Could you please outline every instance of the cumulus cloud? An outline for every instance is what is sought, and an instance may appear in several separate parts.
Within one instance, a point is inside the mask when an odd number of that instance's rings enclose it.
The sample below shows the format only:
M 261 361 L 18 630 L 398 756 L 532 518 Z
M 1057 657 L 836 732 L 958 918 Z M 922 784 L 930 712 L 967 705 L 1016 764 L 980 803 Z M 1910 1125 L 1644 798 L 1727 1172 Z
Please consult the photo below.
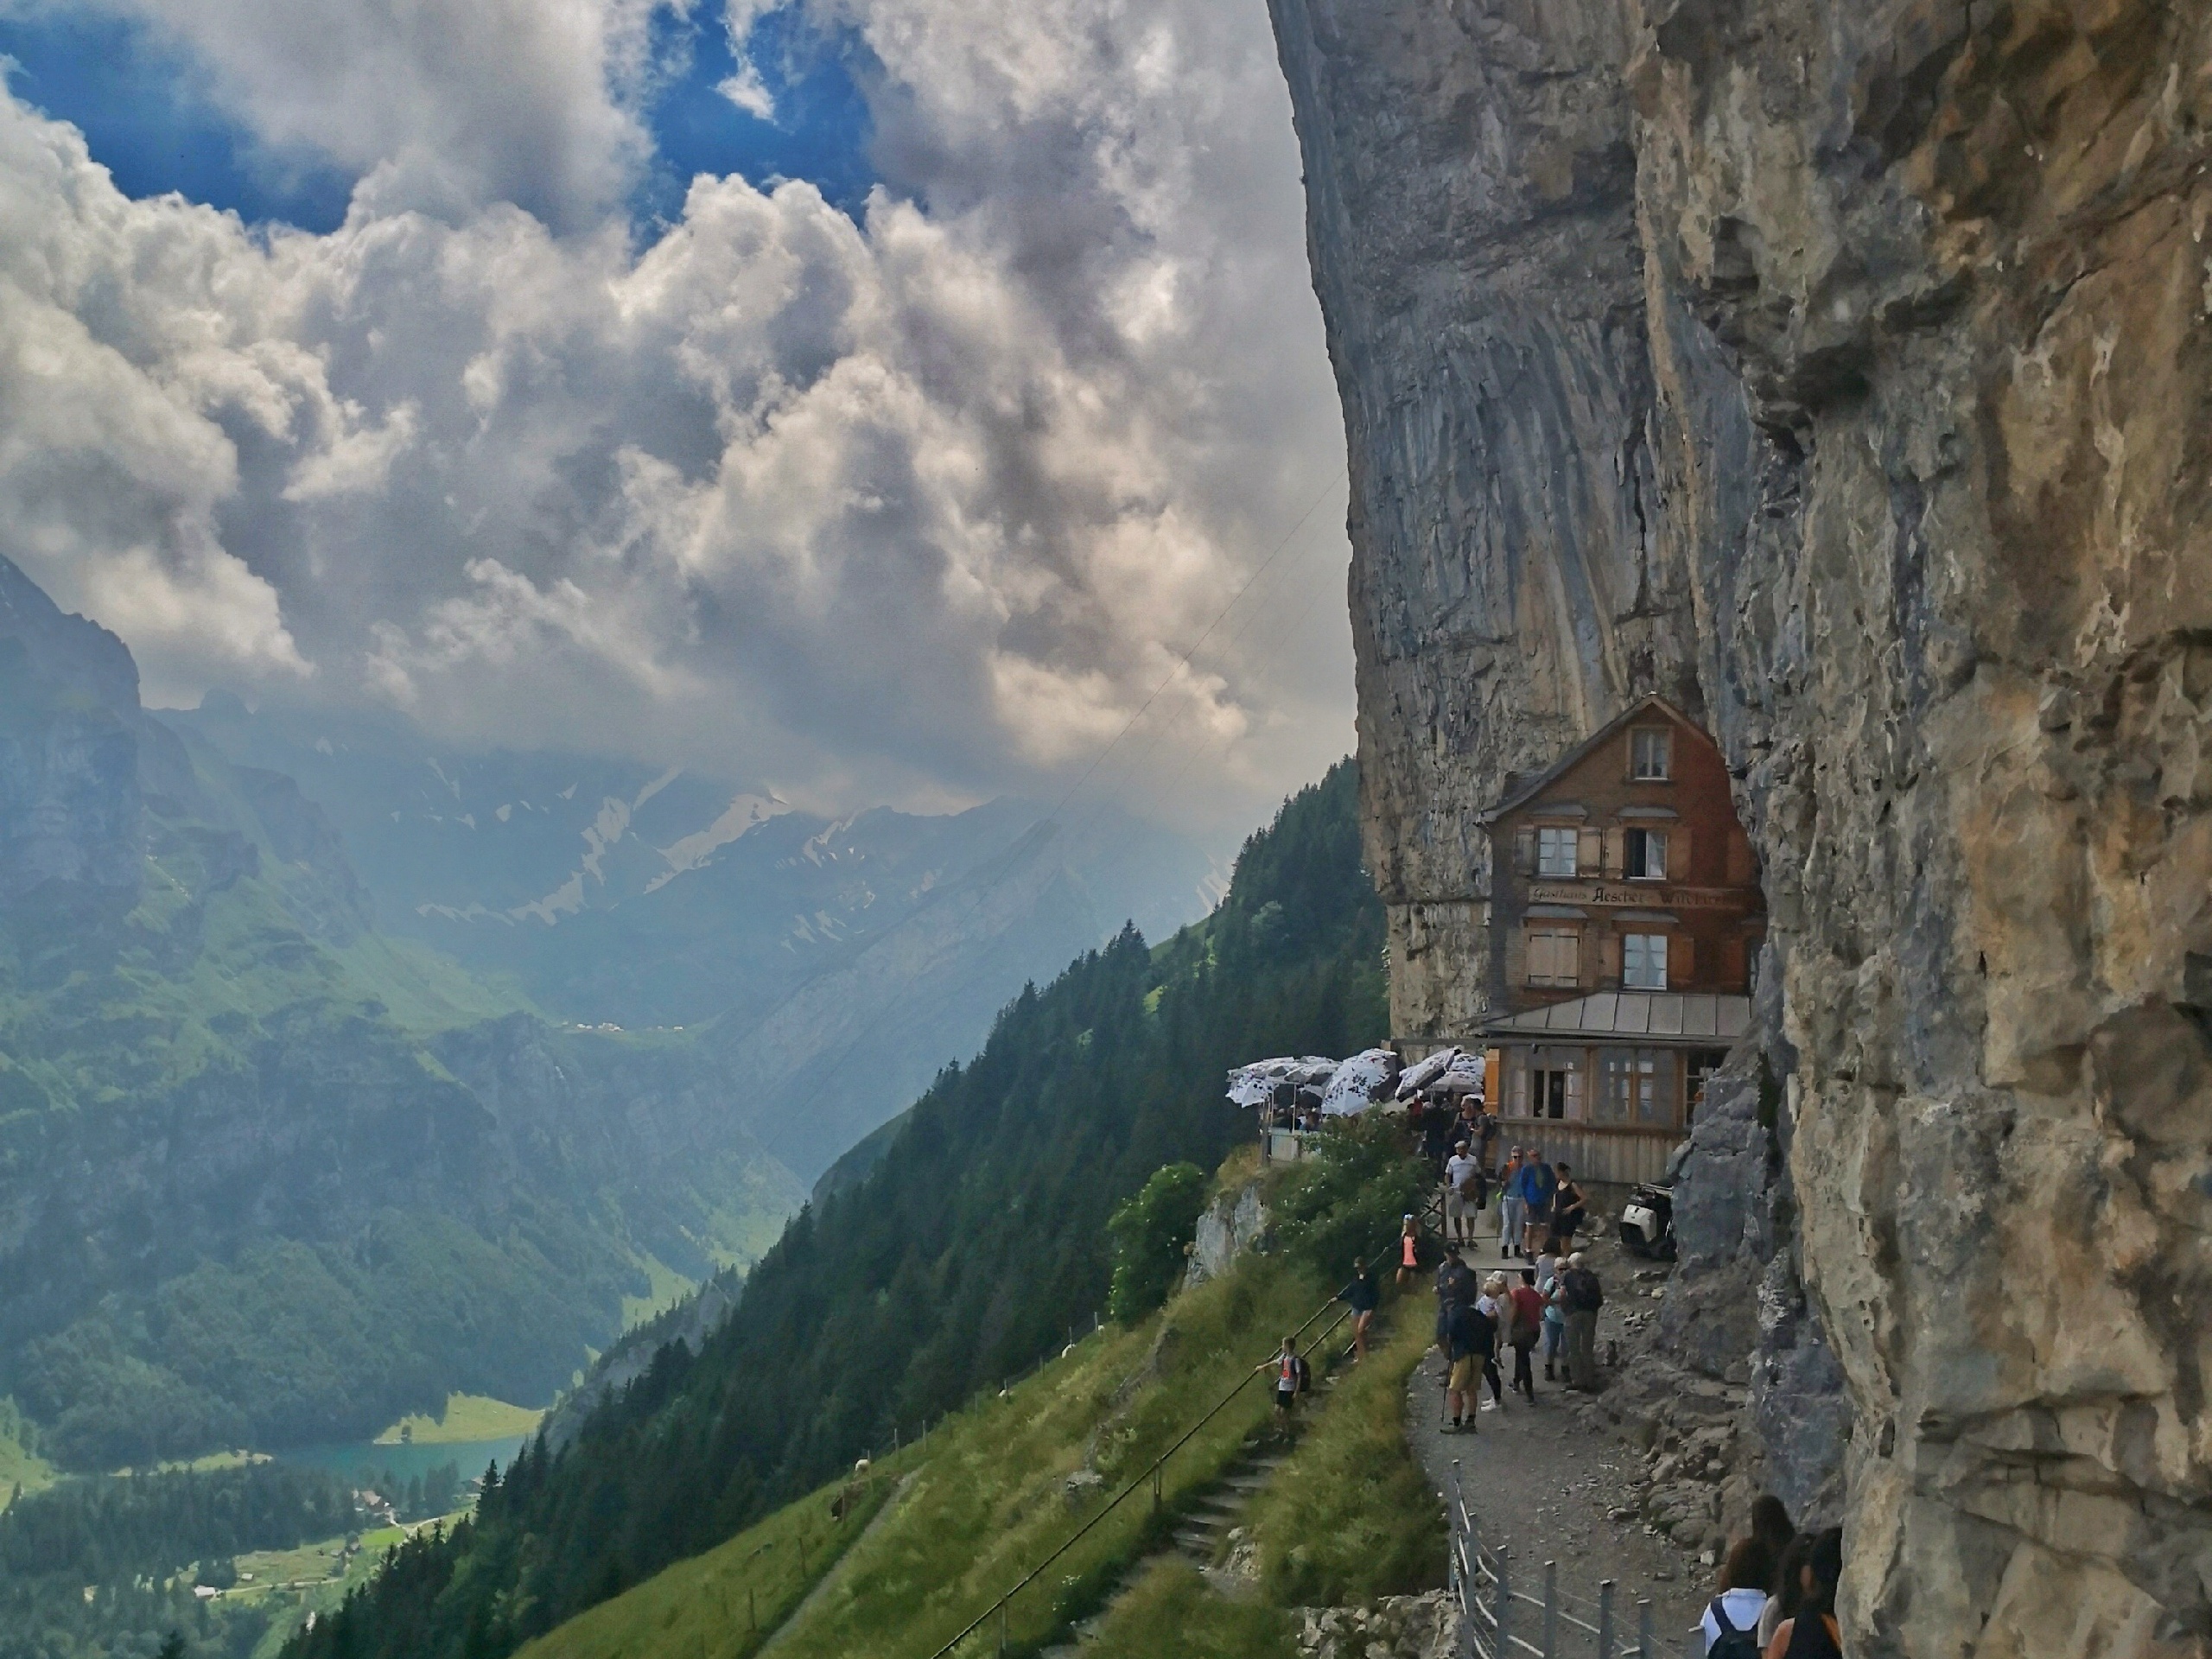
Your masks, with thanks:
M 265 232 L 183 200 L 123 199 L 69 127 L 0 105 L 0 549 L 131 641 L 155 689 L 181 697 L 212 682 L 397 702 L 456 735 L 606 747 L 717 767 L 804 793 L 941 799 L 1076 773 L 1150 699 L 1136 749 L 1160 778 L 1205 757 L 1208 790 L 1243 813 L 1342 750 L 1351 734 L 1339 532 L 1291 556 L 1218 627 L 1215 621 L 1341 462 L 1341 432 L 1305 270 L 1295 151 L 1262 10 L 1194 0 L 804 0 L 811 22 L 866 45 L 883 185 L 855 221 L 806 184 L 700 176 L 666 233 L 643 248 L 608 205 L 641 140 L 622 92 L 646 28 L 644 2 L 360 6 L 297 6 L 250 0 L 158 0 L 163 24 L 190 36 L 271 142 L 316 143 L 365 168 L 347 221 L 330 235 Z M 741 0 L 728 20 L 741 41 L 764 8 Z M 388 99 L 365 97 L 357 73 L 390 76 Z

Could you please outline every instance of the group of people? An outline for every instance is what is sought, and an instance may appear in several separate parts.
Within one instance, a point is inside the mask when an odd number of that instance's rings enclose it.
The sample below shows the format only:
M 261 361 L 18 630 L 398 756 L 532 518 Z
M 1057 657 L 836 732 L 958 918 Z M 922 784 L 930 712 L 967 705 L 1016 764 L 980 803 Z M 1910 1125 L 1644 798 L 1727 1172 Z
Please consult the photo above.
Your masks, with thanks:
M 1493 1175 L 1481 1144 L 1461 1137 L 1443 1165 L 1446 1237 L 1450 1243 L 1474 1246 L 1494 1185 L 1497 1201 L 1497 1236 L 1500 1253 L 1533 1263 L 1546 1254 L 1560 1256 L 1573 1254 L 1575 1237 L 1588 1223 L 1588 1201 L 1567 1161 L 1546 1162 L 1540 1151 L 1513 1146 Z
M 1706 1659 L 1840 1659 L 1840 1635 L 1834 1608 L 1843 1557 L 1840 1529 L 1809 1533 L 1797 1532 L 1780 1499 L 1765 1494 L 1753 1503 L 1750 1533 L 1730 1546 L 1720 1572 L 1717 1589 L 1700 1621 Z
M 1458 1249 L 1448 1249 L 1434 1276 L 1438 1306 L 1434 1340 L 1446 1367 L 1446 1432 L 1471 1432 L 1478 1412 L 1498 1409 L 1507 1389 L 1499 1361 L 1509 1349 L 1514 1360 L 1511 1389 L 1535 1405 L 1534 1354 L 1541 1346 L 1546 1382 L 1556 1382 L 1563 1357 L 1568 1389 L 1589 1391 L 1598 1387 L 1594 1327 L 1604 1300 L 1602 1284 L 1581 1252 L 1561 1257 L 1548 1248 L 1531 1266 L 1479 1276 Z M 1403 1284 L 1418 1270 L 1419 1234 L 1414 1217 L 1408 1215 L 1402 1236 L 1400 1281 Z

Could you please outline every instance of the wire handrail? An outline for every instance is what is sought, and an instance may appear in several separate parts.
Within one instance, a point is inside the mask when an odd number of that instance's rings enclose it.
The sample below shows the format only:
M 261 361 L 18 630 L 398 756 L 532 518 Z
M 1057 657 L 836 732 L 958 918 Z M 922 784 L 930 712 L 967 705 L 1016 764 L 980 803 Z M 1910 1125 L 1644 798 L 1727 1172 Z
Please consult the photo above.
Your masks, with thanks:
M 1616 1582 L 1608 1579 L 1599 1583 L 1594 1624 L 1576 1617 L 1565 1604 L 1591 1605 L 1586 1598 L 1564 1594 L 1559 1587 L 1556 1561 L 1545 1561 L 1541 1596 L 1511 1584 L 1508 1553 L 1484 1545 L 1463 1491 L 1459 1460 L 1452 1461 L 1447 1497 L 1447 1594 L 1462 1616 L 1459 1652 L 1474 1659 L 1508 1659 L 1516 1653 L 1534 1659 L 1559 1659 L 1562 1629 L 1589 1637 L 1597 1659 L 1662 1659 L 1653 1629 L 1654 1609 L 1649 1596 L 1636 1599 L 1637 1639 L 1631 1645 L 1619 1645 L 1615 1608 Z M 1516 1607 L 1533 1609 L 1538 1616 L 1534 1639 L 1520 1633 Z
M 1216 1403 L 1091 1517 L 931 1656 L 932 1659 L 944 1659 L 1024 1590 L 1132 1494 L 1151 1482 L 1156 1503 L 1159 1497 L 1158 1475 L 1168 1459 L 1238 1396 L 1267 1364 L 1265 1360 L 1243 1376 Z M 1341 1299 L 1332 1294 L 1290 1334 L 1294 1347 L 1313 1325 Z M 1315 1352 L 1351 1312 L 1348 1306 L 1304 1351 Z M 1388 1244 L 1362 1264 L 1371 1270 L 1392 1253 Z

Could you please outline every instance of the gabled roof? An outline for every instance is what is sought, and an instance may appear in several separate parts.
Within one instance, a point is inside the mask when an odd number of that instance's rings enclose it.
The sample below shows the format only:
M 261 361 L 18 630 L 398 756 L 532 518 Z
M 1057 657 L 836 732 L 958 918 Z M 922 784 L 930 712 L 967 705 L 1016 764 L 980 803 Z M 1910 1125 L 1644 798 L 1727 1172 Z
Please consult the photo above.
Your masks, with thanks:
M 1599 993 L 1490 1021 L 1482 1028 L 1481 1036 L 1537 1040 L 1577 1038 L 1632 1039 L 1653 1046 L 1719 1046 L 1731 1044 L 1744 1035 L 1750 1025 L 1750 998 L 1738 995 L 1622 991 Z
M 1589 754 L 1632 723 L 1656 710 L 1711 742 L 1711 738 L 1695 721 L 1668 700 L 1654 694 L 1639 700 L 1542 771 L 1515 783 L 1503 799 L 1478 813 L 1476 822 L 1485 827 L 1529 803 Z

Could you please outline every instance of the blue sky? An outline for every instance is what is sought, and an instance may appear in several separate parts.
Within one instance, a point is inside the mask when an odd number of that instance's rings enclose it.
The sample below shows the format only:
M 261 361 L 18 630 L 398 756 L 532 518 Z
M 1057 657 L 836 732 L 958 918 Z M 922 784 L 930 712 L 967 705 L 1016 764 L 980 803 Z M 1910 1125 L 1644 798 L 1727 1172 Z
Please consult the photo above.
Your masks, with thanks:
M 324 232 L 341 223 L 355 178 L 314 153 L 272 153 L 207 93 L 207 76 L 186 52 L 136 21 L 74 8 L 64 15 L 0 16 L 0 55 L 13 60 L 9 83 L 16 98 L 83 130 L 93 157 L 109 168 L 124 193 L 138 199 L 175 191 L 191 200 L 238 211 L 250 223 L 279 222 Z M 780 11 L 755 25 L 749 52 L 777 105 L 769 121 L 740 108 L 715 88 L 737 68 L 718 9 L 701 7 L 688 19 L 664 10 L 653 22 L 655 74 L 645 115 L 657 153 L 631 200 L 633 219 L 646 238 L 679 210 L 688 181 L 697 173 L 740 174 L 758 183 L 779 176 L 810 180 L 842 210 L 856 215 L 874 179 L 868 159 L 869 118 L 855 76 L 867 73 L 866 49 L 852 36 L 825 38 Z

